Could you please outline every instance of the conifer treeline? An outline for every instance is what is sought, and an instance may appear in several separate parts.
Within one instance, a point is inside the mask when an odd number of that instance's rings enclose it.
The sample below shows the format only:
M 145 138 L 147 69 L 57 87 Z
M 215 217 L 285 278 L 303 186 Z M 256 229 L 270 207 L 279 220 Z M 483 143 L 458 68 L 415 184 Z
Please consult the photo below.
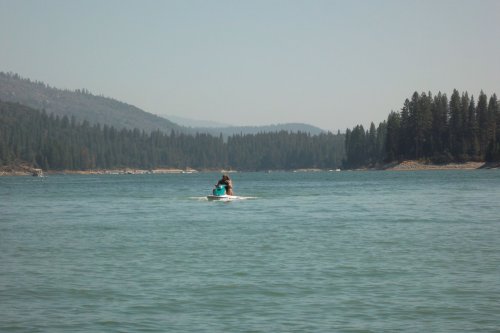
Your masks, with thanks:
M 390 112 L 387 121 L 381 122 L 376 130 L 373 122 L 369 130 L 365 130 L 361 124 L 346 131 L 346 155 L 344 166 L 352 168 L 367 166 L 373 166 L 396 161 L 421 159 L 439 163 L 474 161 L 500 161 L 500 111 L 495 93 L 489 98 L 481 91 L 476 105 L 475 99 L 466 92 L 461 94 L 455 89 L 449 101 L 446 94 L 438 93 L 435 97 L 430 93 L 414 93 L 411 100 L 407 98 L 400 112 Z
M 274 132 L 251 135 L 235 135 L 228 138 L 226 142 L 222 138 L 205 134 L 189 135 L 172 132 L 168 134 L 156 131 L 149 134 L 138 130 L 118 129 L 107 126 L 91 125 L 87 122 L 79 123 L 74 119 L 49 115 L 18 104 L 0 102 L 0 165 L 11 165 L 17 162 L 26 162 L 46 170 L 113 168 L 125 167 L 147 169 L 163 167 L 179 168 L 255 170 L 309 168 L 336 168 L 340 166 L 344 155 L 344 135 L 330 133 L 311 136 L 305 133 Z
M 161 167 L 211 169 L 264 170 L 311 168 L 327 169 L 341 167 L 354 168 L 368 166 L 378 166 L 389 162 L 418 159 L 439 163 L 473 161 L 500 161 L 500 112 L 496 94 L 489 98 L 481 91 L 477 102 L 466 92 L 461 94 L 455 89 L 449 100 L 446 94 L 414 93 L 411 99 L 406 100 L 400 112 L 391 112 L 387 120 L 366 130 L 360 125 L 346 131 L 345 135 L 328 133 L 316 135 L 301 133 L 279 132 L 229 136 L 226 142 L 222 136 L 213 136 L 206 134 L 189 135 L 172 132 L 168 134 L 156 131 L 149 134 L 138 130 L 118 129 L 109 126 L 91 125 L 87 122 L 79 123 L 73 118 L 53 116 L 18 104 L 0 102 L 0 166 L 26 162 L 44 169 L 71 169 L 120 168 L 124 167 L 148 169 Z

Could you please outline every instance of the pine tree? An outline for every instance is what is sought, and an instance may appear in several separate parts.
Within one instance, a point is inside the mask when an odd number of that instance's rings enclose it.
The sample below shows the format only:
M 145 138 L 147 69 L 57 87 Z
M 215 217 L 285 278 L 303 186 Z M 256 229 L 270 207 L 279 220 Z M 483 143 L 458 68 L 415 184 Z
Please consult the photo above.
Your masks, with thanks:
M 446 94 L 442 94 L 440 92 L 434 97 L 431 109 L 432 117 L 431 142 L 431 153 L 430 155 L 434 161 L 442 162 L 447 158 L 445 157 L 449 152 L 448 111 L 448 103 Z
M 499 114 L 498 108 L 498 104 L 496 95 L 495 94 L 490 97 L 488 105 L 488 117 L 489 121 L 488 123 L 487 134 L 488 146 L 485 158 L 488 161 L 495 161 L 499 159 L 500 155 L 500 148 L 497 143 L 497 130 L 498 112 Z
M 473 96 L 472 96 L 469 103 L 468 109 L 468 113 L 466 125 L 466 130 L 467 154 L 471 160 L 480 160 L 479 153 L 480 147 L 479 149 L 478 132 L 478 125 L 476 113 L 476 109 L 475 102 Z
M 401 149 L 401 142 L 402 134 L 401 136 L 402 124 L 402 114 L 392 111 L 388 116 L 387 125 L 387 130 L 385 146 L 386 156 L 386 162 L 396 161 L 403 157 L 400 155 Z
M 398 130 L 399 136 L 399 141 L 398 150 L 396 156 L 398 156 L 398 159 L 406 159 L 413 158 L 413 146 L 412 142 L 415 134 L 412 128 L 410 114 L 410 102 L 407 98 L 402 109 L 401 108 L 400 123 L 400 130 Z
M 450 105 L 449 109 L 450 117 L 450 149 L 452 154 L 455 159 L 462 159 L 464 152 L 464 142 L 463 138 L 464 130 L 463 126 L 464 122 L 462 111 L 463 109 L 462 105 L 462 101 L 459 94 L 457 90 L 454 90 L 450 100 Z
M 369 131 L 366 135 L 367 149 L 368 157 L 368 163 L 372 165 L 376 164 L 377 160 L 378 153 L 377 150 L 377 132 L 375 126 L 373 122 L 371 122 Z
M 384 121 L 378 124 L 380 125 L 377 128 L 377 141 L 376 148 L 377 152 L 376 159 L 377 162 L 383 162 L 386 158 L 386 146 L 385 148 L 387 133 L 387 123 L 388 122 Z
M 487 148 L 489 141 L 488 133 L 489 121 L 489 117 L 487 103 L 487 97 L 482 90 L 480 93 L 476 110 L 476 114 L 478 126 L 479 155 L 482 160 L 484 160 L 486 153 Z

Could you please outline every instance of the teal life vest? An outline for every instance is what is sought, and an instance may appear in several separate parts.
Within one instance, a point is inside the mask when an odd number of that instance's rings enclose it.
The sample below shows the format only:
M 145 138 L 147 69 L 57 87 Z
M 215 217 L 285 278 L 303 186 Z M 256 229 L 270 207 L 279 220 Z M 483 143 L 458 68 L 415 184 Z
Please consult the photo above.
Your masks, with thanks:
M 226 185 L 217 185 L 213 190 L 213 195 L 216 196 L 221 196 L 226 194 Z

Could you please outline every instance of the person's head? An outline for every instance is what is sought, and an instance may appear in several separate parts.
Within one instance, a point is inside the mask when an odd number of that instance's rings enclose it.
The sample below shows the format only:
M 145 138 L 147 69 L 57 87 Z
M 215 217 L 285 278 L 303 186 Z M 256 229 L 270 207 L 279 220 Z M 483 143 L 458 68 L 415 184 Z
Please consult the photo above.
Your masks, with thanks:
M 222 177 L 223 180 L 229 180 L 229 176 L 228 176 L 224 174 Z

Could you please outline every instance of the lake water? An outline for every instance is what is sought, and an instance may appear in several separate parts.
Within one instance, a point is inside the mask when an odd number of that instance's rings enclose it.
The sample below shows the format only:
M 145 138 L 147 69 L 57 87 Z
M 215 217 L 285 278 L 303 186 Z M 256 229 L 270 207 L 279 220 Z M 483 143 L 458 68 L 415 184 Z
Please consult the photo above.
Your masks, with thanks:
M 50 176 L 46 178 L 18 177 L 0 177 L 0 332 L 500 332 L 500 170 L 472 171 L 265 173 L 232 173 L 236 194 L 254 198 L 229 203 L 209 202 L 204 199 L 220 176 L 214 173 L 157 175 Z

